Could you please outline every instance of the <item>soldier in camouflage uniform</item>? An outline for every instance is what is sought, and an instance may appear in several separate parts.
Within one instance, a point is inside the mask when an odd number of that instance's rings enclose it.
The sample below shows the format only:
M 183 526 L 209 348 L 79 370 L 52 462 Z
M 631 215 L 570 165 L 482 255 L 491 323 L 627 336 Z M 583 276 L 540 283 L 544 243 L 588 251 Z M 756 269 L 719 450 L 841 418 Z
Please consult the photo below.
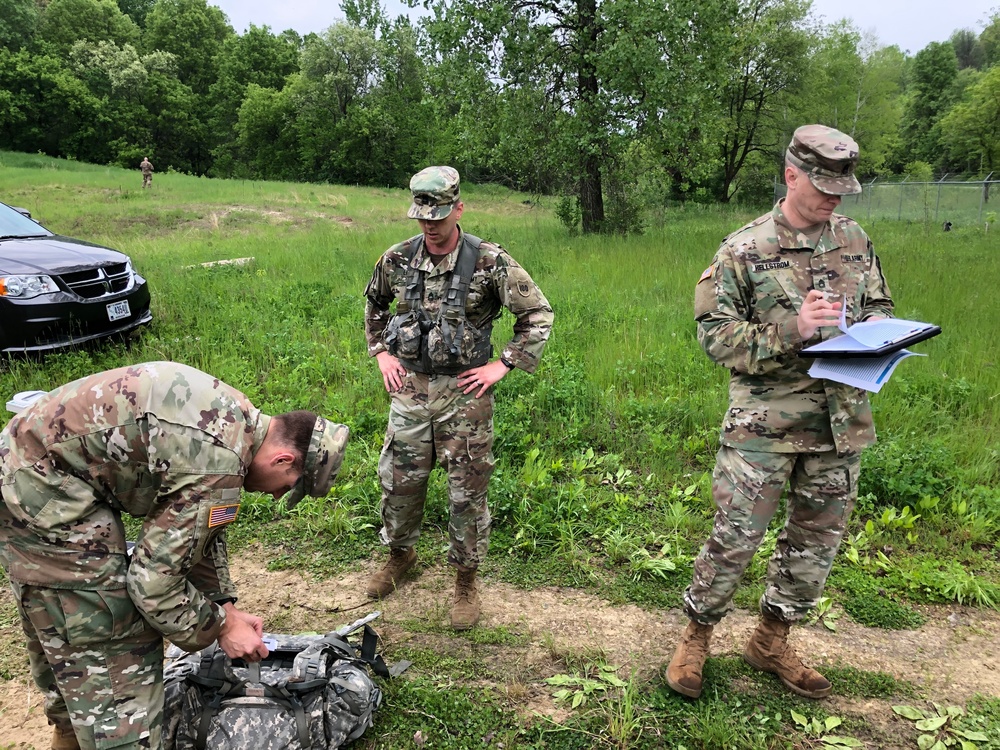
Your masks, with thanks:
M 761 542 L 787 482 L 788 516 L 768 568 L 767 586 L 760 603 L 762 618 L 743 655 L 753 667 L 775 673 L 794 692 L 813 699 L 829 695 L 830 683 L 816 671 L 804 665 L 787 642 L 789 625 L 802 619 L 819 600 L 856 499 L 861 450 L 876 440 L 867 392 L 807 374 L 812 361 L 797 354 L 804 347 L 837 335 L 842 306 L 848 323 L 892 315 L 893 304 L 871 241 L 855 221 L 834 212 L 843 195 L 860 193 L 861 187 L 854 174 L 859 148 L 849 136 L 827 127 L 809 124 L 796 130 L 787 151 L 784 174 L 788 192 L 772 211 L 728 236 L 697 283 L 695 300 L 698 340 L 710 358 L 731 370 L 729 409 L 724 421 L 712 486 L 717 510 L 713 531 L 694 563 L 693 581 L 683 596 L 690 621 L 666 673 L 667 684 L 684 695 L 698 698 L 702 689 L 702 671 L 713 627 L 732 609 L 731 601 L 742 575 Z
M 459 196 L 459 174 L 451 167 L 428 167 L 410 179 L 413 202 L 407 215 L 419 222 L 422 233 L 389 249 L 378 262 L 366 291 L 365 323 L 369 354 L 376 358 L 392 403 L 379 472 L 383 491 L 381 540 L 390 547 L 389 561 L 369 581 L 367 592 L 373 599 L 391 594 L 415 562 L 429 474 L 437 460 L 447 472 L 450 509 L 448 562 L 458 569 L 451 621 L 455 629 L 469 629 L 478 621 L 480 610 L 475 574 L 486 555 L 491 521 L 487 503 L 487 487 L 493 468 L 493 385 L 516 367 L 530 373 L 536 369 L 552 325 L 552 308 L 528 274 L 503 248 L 463 232 L 458 223 L 464 208 Z M 497 359 L 492 359 L 490 328 L 505 307 L 515 315 L 514 334 Z M 468 265 L 468 287 L 463 286 L 462 265 Z M 394 315 L 389 308 L 394 300 L 397 305 Z
M 143 178 L 143 182 L 142 186 L 144 188 L 151 187 L 152 179 L 152 174 L 154 170 L 152 163 L 148 160 L 148 156 L 144 158 L 140 164 L 140 168 Z
M 217 641 L 227 655 L 255 662 L 266 655 L 260 618 L 235 609 L 236 593 L 228 571 L 225 530 L 238 516 L 241 488 L 283 496 L 294 505 L 304 494 L 326 495 L 341 463 L 348 429 L 305 411 L 269 417 L 256 409 L 244 395 L 211 376 L 179 363 L 159 362 L 120 368 L 83 378 L 48 393 L 12 419 L 0 434 L 0 561 L 8 574 L 26 636 L 32 675 L 45 696 L 45 713 L 54 726 L 53 749 L 129 747 L 159 748 L 163 700 L 163 638 L 190 652 Z M 127 555 L 122 513 L 144 519 L 133 552 Z

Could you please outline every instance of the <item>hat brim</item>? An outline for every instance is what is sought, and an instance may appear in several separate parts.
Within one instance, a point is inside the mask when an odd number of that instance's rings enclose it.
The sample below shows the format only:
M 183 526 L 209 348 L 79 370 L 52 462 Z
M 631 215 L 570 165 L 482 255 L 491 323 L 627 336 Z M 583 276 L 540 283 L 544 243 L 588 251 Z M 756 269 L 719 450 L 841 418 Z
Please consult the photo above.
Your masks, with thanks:
M 807 172 L 810 181 L 816 189 L 826 194 L 842 196 L 845 195 L 854 195 L 862 192 L 862 187 L 857 178 L 853 175 L 847 176 L 829 177 Z
M 432 206 L 420 205 L 413 203 L 409 209 L 407 215 L 409 219 L 438 220 L 446 218 L 453 210 L 455 203 L 451 203 Z

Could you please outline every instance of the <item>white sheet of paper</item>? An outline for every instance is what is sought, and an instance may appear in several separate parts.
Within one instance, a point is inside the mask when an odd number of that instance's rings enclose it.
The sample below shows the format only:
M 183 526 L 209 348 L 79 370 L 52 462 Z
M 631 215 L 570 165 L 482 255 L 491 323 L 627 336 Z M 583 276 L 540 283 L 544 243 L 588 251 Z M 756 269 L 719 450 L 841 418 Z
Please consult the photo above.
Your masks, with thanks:
M 927 356 L 903 349 L 885 356 L 876 358 L 838 358 L 816 359 L 808 371 L 811 377 L 827 379 L 877 393 L 889 379 L 898 363 L 909 356 Z
M 894 318 L 888 318 L 862 322 L 854 325 L 848 330 L 847 335 L 867 347 L 876 348 L 897 341 L 915 333 L 933 328 L 930 324 Z

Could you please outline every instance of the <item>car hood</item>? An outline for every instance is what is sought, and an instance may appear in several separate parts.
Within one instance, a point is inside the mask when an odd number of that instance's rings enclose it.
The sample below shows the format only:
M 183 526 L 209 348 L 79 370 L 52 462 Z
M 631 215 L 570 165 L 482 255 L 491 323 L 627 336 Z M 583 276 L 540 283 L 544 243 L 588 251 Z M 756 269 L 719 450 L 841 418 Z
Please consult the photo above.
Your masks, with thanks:
M 122 263 L 128 261 L 128 256 L 120 252 L 82 241 L 57 235 L 25 239 L 12 239 L 0 240 L 0 272 L 10 274 L 38 274 L 65 273 L 115 263 Z

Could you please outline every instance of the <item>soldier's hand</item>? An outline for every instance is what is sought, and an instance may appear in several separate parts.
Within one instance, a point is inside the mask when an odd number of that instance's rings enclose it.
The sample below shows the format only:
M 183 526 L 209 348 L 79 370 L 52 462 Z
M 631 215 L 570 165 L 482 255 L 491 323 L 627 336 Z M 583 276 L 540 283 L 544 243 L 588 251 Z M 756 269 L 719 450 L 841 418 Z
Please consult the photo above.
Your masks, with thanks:
M 806 297 L 797 318 L 797 327 L 803 342 L 811 339 L 820 327 L 829 326 L 838 326 L 840 319 L 841 302 L 828 302 L 825 294 L 817 290 L 810 290 Z
M 384 384 L 387 392 L 392 393 L 399 392 L 402 388 L 406 371 L 398 359 L 385 350 L 376 354 L 376 359 L 383 377 Z
M 227 616 L 218 637 L 219 647 L 232 659 L 242 659 L 248 662 L 258 662 L 269 653 L 262 639 L 262 621 L 257 617 L 248 614 L 236 609 L 232 604 L 225 605 Z
M 503 378 L 510 371 L 501 361 L 497 360 L 484 365 L 464 371 L 458 375 L 458 387 L 466 394 L 476 391 L 476 398 L 482 397 L 490 387 Z

